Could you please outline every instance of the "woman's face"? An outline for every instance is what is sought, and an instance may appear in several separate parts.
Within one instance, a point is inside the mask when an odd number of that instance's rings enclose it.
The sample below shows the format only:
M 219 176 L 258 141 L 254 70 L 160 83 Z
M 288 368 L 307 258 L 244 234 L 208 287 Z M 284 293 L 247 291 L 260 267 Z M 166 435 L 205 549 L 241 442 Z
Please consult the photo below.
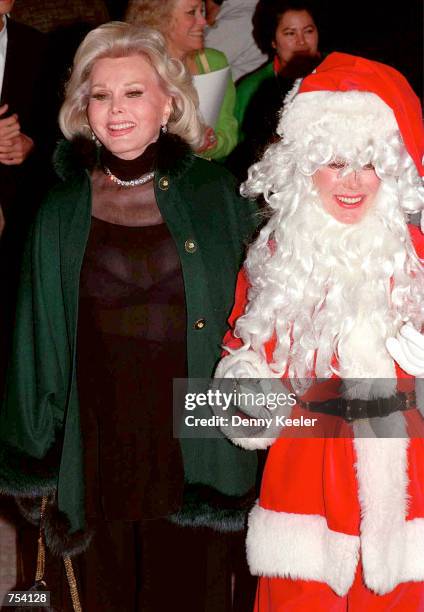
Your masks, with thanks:
M 172 12 L 169 25 L 165 32 L 169 54 L 173 57 L 180 59 L 184 59 L 187 54 L 202 49 L 204 45 L 204 31 L 206 24 L 206 20 L 203 14 L 201 0 L 176 0 L 174 8 Z
M 312 17 L 307 10 L 288 10 L 280 18 L 275 34 L 275 39 L 272 44 L 283 66 L 287 64 L 296 54 L 307 54 L 313 56 L 318 54 L 318 30 Z
M 345 162 L 337 161 L 317 170 L 313 176 L 313 182 L 318 191 L 321 202 L 324 210 L 340 223 L 347 224 L 355 224 L 362 220 L 373 205 L 377 193 L 381 183 L 372 165 L 370 164 L 357 171 L 352 170 L 343 177 L 342 173 L 346 166 Z
M 146 57 L 138 55 L 126 57 L 99 59 L 94 63 L 89 80 L 89 101 L 87 109 L 87 115 L 90 127 L 100 142 L 117 157 L 129 160 L 134 159 L 143 153 L 147 146 L 157 140 L 162 125 L 167 123 L 172 107 L 172 98 L 164 92 L 156 72 Z

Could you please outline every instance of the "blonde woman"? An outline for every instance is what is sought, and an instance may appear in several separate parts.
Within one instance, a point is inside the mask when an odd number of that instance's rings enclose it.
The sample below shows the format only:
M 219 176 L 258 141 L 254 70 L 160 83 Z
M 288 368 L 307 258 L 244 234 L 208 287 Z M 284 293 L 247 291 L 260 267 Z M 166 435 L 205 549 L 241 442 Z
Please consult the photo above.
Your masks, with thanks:
M 0 413 L 0 490 L 22 497 L 48 495 L 45 530 L 48 547 L 59 555 L 83 552 L 76 560 L 83 609 L 122 612 L 179 609 L 198 611 L 207 609 L 206 600 L 231 602 L 231 570 L 210 554 L 217 551 L 229 562 L 226 532 L 241 529 L 251 497 L 256 463 L 222 439 L 180 441 L 173 436 L 172 379 L 176 377 L 209 377 L 220 355 L 220 341 L 231 305 L 235 281 L 245 242 L 254 228 L 253 210 L 236 196 L 232 177 L 222 168 L 191 154 L 190 147 L 198 147 L 203 131 L 197 117 L 196 95 L 183 63 L 168 57 L 160 32 L 113 21 L 90 32 L 77 51 L 59 121 L 67 142 L 61 143 L 55 157 L 59 181 L 39 212 L 25 255 L 14 346 L 4 405 Z M 55 598 L 59 592 L 47 575 L 47 584 Z M 187 598 L 187 579 L 193 585 Z M 72 604 L 64 597 L 64 610 Z M 86 533 L 93 529 L 91 544 Z
M 229 65 L 224 54 L 214 49 L 204 48 L 204 32 L 206 24 L 201 0 L 130 0 L 125 18 L 129 22 L 139 25 L 149 26 L 158 30 L 164 35 L 169 53 L 172 57 L 177 58 L 183 61 L 192 75 L 201 74 L 219 70 Z M 237 142 L 237 123 L 234 113 L 236 96 L 234 83 L 230 77 L 215 128 L 208 126 L 204 140 L 198 150 L 206 157 L 218 160 L 225 158 L 234 148 Z

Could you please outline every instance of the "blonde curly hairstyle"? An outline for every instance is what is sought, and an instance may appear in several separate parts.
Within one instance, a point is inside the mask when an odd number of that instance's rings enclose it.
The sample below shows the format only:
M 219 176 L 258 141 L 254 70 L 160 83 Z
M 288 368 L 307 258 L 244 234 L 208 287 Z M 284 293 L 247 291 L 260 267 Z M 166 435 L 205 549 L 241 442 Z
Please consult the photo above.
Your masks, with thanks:
M 204 127 L 198 118 L 198 95 L 191 82 L 191 77 L 181 61 L 169 57 L 163 36 L 157 31 L 149 28 L 116 21 L 107 23 L 89 32 L 77 50 L 74 60 L 71 75 L 66 87 L 65 99 L 59 114 L 59 123 L 64 136 L 70 140 L 77 135 L 92 136 L 87 116 L 87 108 L 89 100 L 90 76 L 93 66 L 97 60 L 104 58 L 115 58 L 141 55 L 148 59 L 158 75 L 165 92 L 172 97 L 172 109 L 168 123 L 168 131 L 180 137 L 195 149 L 199 147 L 203 139 Z
M 158 30 L 163 33 L 166 31 L 166 24 L 169 24 L 171 15 L 178 0 L 130 0 L 124 18 L 126 22 L 150 27 Z

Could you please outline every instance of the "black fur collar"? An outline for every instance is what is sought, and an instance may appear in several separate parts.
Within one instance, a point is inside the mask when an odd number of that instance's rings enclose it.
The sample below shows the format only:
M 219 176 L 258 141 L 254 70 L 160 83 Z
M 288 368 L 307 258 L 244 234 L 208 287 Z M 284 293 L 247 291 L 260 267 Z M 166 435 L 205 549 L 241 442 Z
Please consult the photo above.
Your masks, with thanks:
M 60 179 L 65 181 L 80 175 L 82 171 L 86 170 L 91 171 L 98 165 L 99 161 L 98 149 L 93 141 L 79 135 L 71 141 L 62 140 L 58 144 L 53 159 L 55 170 Z M 188 144 L 183 141 L 180 137 L 172 134 L 161 134 L 159 141 L 159 145 L 157 161 L 158 170 L 165 173 L 170 171 L 175 176 L 183 173 L 190 167 L 194 160 L 194 156 Z

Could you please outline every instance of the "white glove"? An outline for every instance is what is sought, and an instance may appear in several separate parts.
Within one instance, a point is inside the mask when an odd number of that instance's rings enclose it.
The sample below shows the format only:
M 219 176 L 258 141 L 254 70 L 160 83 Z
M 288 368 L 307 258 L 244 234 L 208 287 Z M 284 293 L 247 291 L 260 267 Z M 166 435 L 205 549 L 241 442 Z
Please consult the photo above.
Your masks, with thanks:
M 412 325 L 408 323 L 402 326 L 396 337 L 387 339 L 386 344 L 386 348 L 392 357 L 405 372 L 418 378 L 424 377 L 424 335 L 417 331 Z
M 249 394 L 255 396 L 259 394 L 266 396 L 271 393 L 287 397 L 291 394 L 282 383 L 279 375 L 270 369 L 264 357 L 249 349 L 245 351 L 238 351 L 223 358 L 219 363 L 215 373 L 215 380 L 212 384 L 212 389 L 220 388 L 229 393 L 233 388 L 237 395 L 237 399 L 244 394 Z M 221 431 L 235 444 L 247 449 L 266 448 L 272 444 L 278 435 L 282 426 L 276 421 L 276 416 L 287 415 L 291 412 L 292 404 L 288 403 L 283 406 L 279 406 L 272 410 L 266 405 L 258 405 L 254 402 L 237 401 L 233 404 L 233 408 L 238 407 L 239 413 L 254 419 L 268 419 L 270 424 L 266 427 L 255 429 L 253 425 L 245 426 L 228 424 L 220 427 Z M 227 379 L 234 379 L 233 383 Z M 216 414 L 213 407 L 212 411 Z
M 239 394 L 245 394 L 269 393 L 277 389 L 280 392 L 284 391 L 279 376 L 270 369 L 264 357 L 249 349 L 249 350 L 236 352 L 225 357 L 219 362 L 214 375 L 214 379 L 235 379 L 235 383 L 232 387 L 237 390 Z M 245 414 L 254 417 L 269 417 L 268 409 L 264 406 L 260 407 L 243 403 L 236 404 L 242 409 Z M 221 385 L 228 391 L 232 389 L 227 382 L 222 381 Z M 215 384 L 213 388 L 218 388 Z
M 236 353 L 228 355 L 221 359 L 214 374 L 214 378 L 254 378 L 265 379 L 278 377 L 271 369 L 266 362 L 265 358 L 256 353 L 252 350 L 238 351 Z

